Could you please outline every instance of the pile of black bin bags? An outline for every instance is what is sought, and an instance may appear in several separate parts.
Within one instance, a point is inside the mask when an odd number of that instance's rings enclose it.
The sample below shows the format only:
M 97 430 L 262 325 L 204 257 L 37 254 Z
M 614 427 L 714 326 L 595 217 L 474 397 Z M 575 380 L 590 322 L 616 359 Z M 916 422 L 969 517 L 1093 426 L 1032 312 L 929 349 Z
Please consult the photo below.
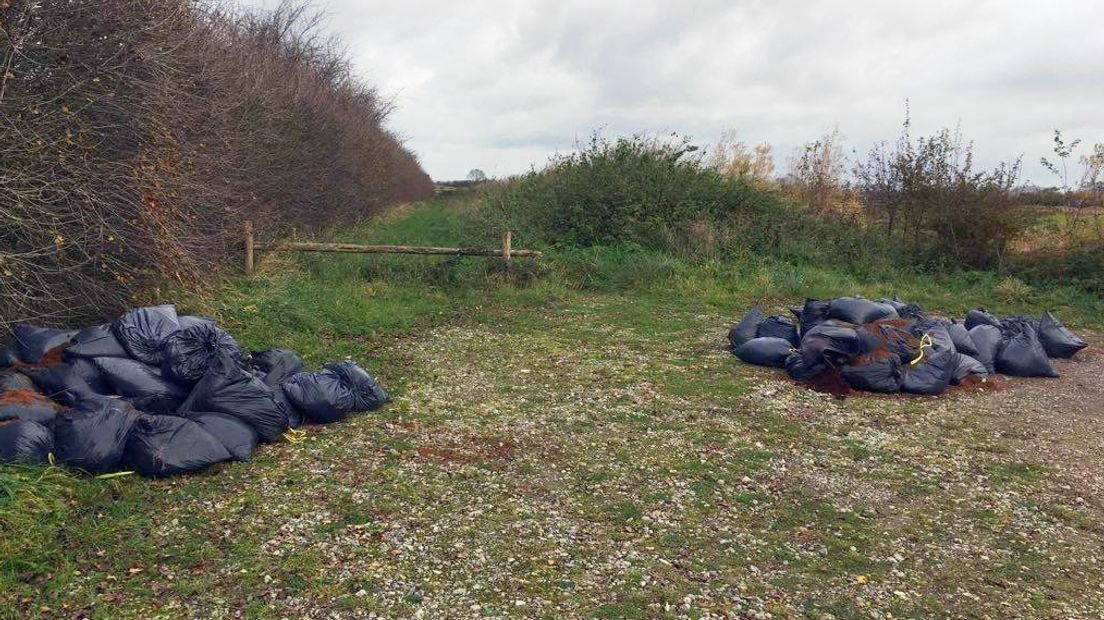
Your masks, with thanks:
M 389 400 L 387 393 L 358 365 L 350 360 L 327 364 L 318 372 L 308 371 L 295 351 L 275 349 L 250 354 L 211 319 L 178 315 L 173 305 L 134 309 L 113 323 L 73 332 L 16 324 L 11 345 L 0 347 L 0 461 L 40 464 L 54 457 L 57 462 L 94 474 L 131 470 L 146 476 L 161 477 L 197 471 L 226 460 L 249 461 L 258 442 L 272 442 L 305 422 L 332 423 L 353 413 L 374 410 Z
M 732 352 L 746 363 L 787 369 L 790 376 L 798 381 L 815 381 L 830 373 L 837 373 L 851 389 L 888 393 L 903 392 L 938 396 L 950 386 L 973 380 L 983 380 L 996 373 L 1025 377 L 1058 377 L 1048 358 L 1068 358 L 1087 346 L 1048 311 L 1038 320 L 1020 316 L 1001 319 L 981 307 L 967 313 L 964 323 L 933 317 L 917 305 L 894 299 L 867 300 L 861 297 L 842 297 L 827 301 L 808 299 L 803 306 L 790 308 L 793 316 L 767 316 L 755 306 L 728 332 Z

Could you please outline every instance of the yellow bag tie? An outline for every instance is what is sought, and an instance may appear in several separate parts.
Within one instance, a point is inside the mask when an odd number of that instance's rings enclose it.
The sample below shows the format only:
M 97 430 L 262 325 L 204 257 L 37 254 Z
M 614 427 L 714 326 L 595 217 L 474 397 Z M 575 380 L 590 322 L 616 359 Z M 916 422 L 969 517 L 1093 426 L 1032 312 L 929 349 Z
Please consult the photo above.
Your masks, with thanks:
M 910 366 L 915 366 L 923 360 L 925 356 L 924 351 L 924 347 L 933 348 L 934 342 L 930 335 L 931 334 L 924 334 L 920 343 L 919 353 L 916 358 L 909 362 Z
M 135 471 L 121 471 L 119 472 L 110 473 L 97 476 L 96 475 L 96 479 L 103 480 L 107 480 L 124 477 L 135 474 Z
M 307 431 L 289 428 L 283 435 L 283 437 L 288 443 L 295 444 L 300 443 L 306 439 Z

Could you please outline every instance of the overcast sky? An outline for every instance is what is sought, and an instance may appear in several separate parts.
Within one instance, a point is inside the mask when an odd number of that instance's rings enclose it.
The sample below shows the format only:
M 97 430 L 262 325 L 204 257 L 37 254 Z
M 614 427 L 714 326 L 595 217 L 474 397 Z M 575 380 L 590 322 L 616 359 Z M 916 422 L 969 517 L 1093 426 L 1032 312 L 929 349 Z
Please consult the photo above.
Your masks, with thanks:
M 329 17 L 328 25 L 346 42 L 359 75 L 396 99 L 398 108 L 391 121 L 435 179 L 463 178 L 474 167 L 494 177 L 523 172 L 599 130 L 608 137 L 636 133 L 679 132 L 705 144 L 731 129 L 747 142 L 770 141 L 780 170 L 795 148 L 838 125 L 848 148 L 866 152 L 874 141 L 896 137 L 909 99 L 916 134 L 960 123 L 966 137 L 974 141 L 977 159 L 986 166 L 1024 155 L 1024 180 L 1047 184 L 1054 182 L 1037 161 L 1049 153 L 1053 128 L 1090 142 L 1104 142 L 1104 2 L 1096 0 L 865 0 L 685 1 L 614 0 L 314 0 Z M 247 0 L 247 4 L 271 5 L 274 0 Z

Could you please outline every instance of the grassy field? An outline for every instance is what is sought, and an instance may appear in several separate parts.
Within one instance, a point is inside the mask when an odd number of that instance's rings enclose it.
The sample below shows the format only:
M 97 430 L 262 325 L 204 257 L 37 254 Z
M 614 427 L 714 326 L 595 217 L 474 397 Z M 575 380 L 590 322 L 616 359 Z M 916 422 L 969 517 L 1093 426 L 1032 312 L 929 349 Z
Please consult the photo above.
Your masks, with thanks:
M 988 273 L 923 276 L 877 268 L 860 275 L 772 262 L 687 261 L 628 246 L 585 249 L 550 248 L 540 263 L 519 262 L 513 274 L 484 259 L 365 256 L 263 257 L 259 277 L 230 283 L 215 299 L 187 301 L 188 310 L 213 313 L 249 348 L 294 347 L 311 365 L 348 355 L 364 363 L 396 396 L 392 406 L 339 425 L 309 428 L 305 442 L 264 447 L 251 463 L 222 465 L 203 475 L 161 481 L 88 479 L 56 469 L 0 467 L 0 614 L 10 617 L 174 618 L 199 617 L 561 618 L 865 618 L 992 617 L 1095 618 L 1104 615 L 1102 429 L 1089 414 L 1104 360 L 1098 351 L 1060 366 L 1064 380 L 1008 382 L 1001 392 L 956 392 L 940 399 L 861 397 L 841 401 L 794 386 L 776 373 L 743 365 L 721 349 L 727 327 L 753 301 L 780 309 L 807 296 L 896 294 L 953 316 L 982 303 L 1001 313 L 1053 310 L 1098 343 L 1104 301 L 1067 287 L 1038 288 Z M 457 244 L 465 207 L 449 201 L 411 207 L 334 239 L 442 245 Z
M 1104 238 L 1104 208 L 1096 208 L 1088 207 L 1076 209 L 1072 208 L 1032 206 L 1028 208 L 1035 222 L 1013 245 L 1016 250 L 1022 252 L 1034 252 L 1063 251 L 1076 246 L 1098 243 Z

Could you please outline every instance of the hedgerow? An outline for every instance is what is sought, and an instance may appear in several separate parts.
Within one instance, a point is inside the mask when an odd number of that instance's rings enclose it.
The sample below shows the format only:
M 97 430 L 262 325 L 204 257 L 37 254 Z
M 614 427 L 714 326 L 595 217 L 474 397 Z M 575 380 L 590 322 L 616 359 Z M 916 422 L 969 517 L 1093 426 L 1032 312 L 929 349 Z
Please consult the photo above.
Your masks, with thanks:
M 318 34 L 318 21 L 300 6 L 286 3 L 271 12 L 246 12 L 195 0 L 14 0 L 0 8 L 0 325 L 27 319 L 56 322 L 107 315 L 129 304 L 153 299 L 166 286 L 194 288 L 211 281 L 237 252 L 243 220 L 254 219 L 264 232 L 329 225 L 359 218 L 391 204 L 432 196 L 432 184 L 415 157 L 385 125 L 391 103 L 355 78 L 340 47 Z

